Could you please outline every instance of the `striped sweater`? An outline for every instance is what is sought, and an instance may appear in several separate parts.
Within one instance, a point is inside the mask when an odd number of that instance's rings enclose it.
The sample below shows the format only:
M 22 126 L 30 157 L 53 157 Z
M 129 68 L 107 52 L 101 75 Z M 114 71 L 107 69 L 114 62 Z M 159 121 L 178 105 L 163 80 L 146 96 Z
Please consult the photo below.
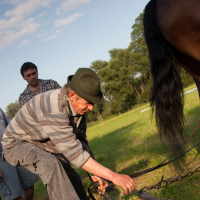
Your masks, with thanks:
M 82 166 L 90 157 L 89 153 L 88 153 L 82 149 L 88 146 L 86 136 L 86 123 L 85 116 L 81 116 L 76 113 L 70 101 L 67 96 L 63 94 L 62 89 L 56 89 L 37 95 L 22 107 L 11 121 L 5 131 L 2 140 L 2 144 L 4 149 L 12 147 L 15 143 L 17 139 L 25 140 L 37 146 L 46 151 L 57 153 L 61 153 L 73 164 L 78 168 Z

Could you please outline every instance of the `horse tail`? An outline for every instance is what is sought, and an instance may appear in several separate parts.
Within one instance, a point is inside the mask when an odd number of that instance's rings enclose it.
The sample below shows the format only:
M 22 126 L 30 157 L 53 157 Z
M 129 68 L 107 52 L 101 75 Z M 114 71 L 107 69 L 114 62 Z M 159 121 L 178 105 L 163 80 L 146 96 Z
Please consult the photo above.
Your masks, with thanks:
M 184 123 L 183 106 L 183 95 L 181 95 L 183 92 L 182 84 L 180 76 L 180 67 L 176 66 L 176 61 L 174 53 L 174 48 L 166 41 L 162 35 L 160 28 L 158 24 L 156 6 L 156 0 L 151 0 L 146 6 L 143 20 L 144 26 L 144 33 L 149 52 L 149 57 L 151 66 L 151 70 L 153 77 L 153 85 L 151 91 L 150 97 L 152 106 L 155 106 L 155 113 L 156 121 L 162 142 L 168 146 L 172 152 L 179 150 L 182 150 L 182 145 L 184 141 L 183 132 Z

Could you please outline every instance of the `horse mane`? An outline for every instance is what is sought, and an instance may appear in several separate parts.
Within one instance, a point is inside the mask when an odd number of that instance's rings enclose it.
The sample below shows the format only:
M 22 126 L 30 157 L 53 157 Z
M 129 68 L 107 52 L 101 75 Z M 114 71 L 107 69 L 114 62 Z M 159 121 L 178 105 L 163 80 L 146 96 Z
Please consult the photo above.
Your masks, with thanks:
M 151 66 L 151 70 L 153 77 L 153 84 L 150 95 L 151 105 L 155 107 L 155 112 L 156 122 L 162 143 L 167 145 L 170 149 L 173 152 L 178 150 L 182 150 L 182 145 L 184 141 L 183 132 L 184 123 L 183 106 L 183 95 L 181 95 L 183 92 L 182 84 L 180 76 L 180 69 L 176 63 L 176 59 L 174 53 L 174 49 L 165 39 L 162 35 L 158 22 L 157 18 L 156 1 L 152 0 L 146 5 L 145 9 L 143 21 L 144 25 L 144 33 L 149 52 L 149 57 Z

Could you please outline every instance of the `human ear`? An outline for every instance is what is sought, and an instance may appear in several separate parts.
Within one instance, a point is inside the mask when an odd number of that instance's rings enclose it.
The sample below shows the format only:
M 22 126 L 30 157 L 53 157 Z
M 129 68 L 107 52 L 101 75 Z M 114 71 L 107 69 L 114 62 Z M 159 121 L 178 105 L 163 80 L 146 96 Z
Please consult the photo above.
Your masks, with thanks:
M 75 99 L 76 93 L 74 91 L 70 91 L 69 95 L 69 99 L 71 100 L 72 103 Z

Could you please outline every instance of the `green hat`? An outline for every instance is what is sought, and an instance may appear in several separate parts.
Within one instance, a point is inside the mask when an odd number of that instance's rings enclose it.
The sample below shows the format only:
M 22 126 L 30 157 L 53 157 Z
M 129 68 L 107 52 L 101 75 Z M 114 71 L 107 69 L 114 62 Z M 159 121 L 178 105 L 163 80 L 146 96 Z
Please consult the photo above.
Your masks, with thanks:
M 74 75 L 72 75 L 68 76 L 67 83 L 70 88 L 80 96 L 84 99 L 92 103 L 97 104 L 101 104 L 103 101 L 103 95 L 100 89 L 100 80 L 97 74 L 92 70 L 88 68 L 79 68 Z

